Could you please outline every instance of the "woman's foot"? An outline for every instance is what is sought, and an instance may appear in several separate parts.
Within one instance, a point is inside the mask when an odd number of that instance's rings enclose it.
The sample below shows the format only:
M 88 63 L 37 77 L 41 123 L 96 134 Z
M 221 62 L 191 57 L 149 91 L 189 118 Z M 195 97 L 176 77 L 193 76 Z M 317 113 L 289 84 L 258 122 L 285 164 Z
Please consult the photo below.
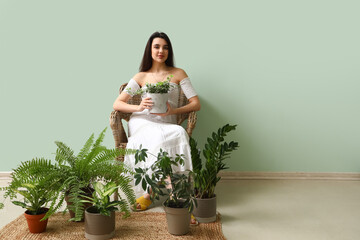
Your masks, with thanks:
M 199 224 L 197 220 L 196 219 L 193 214 L 191 214 L 191 218 L 190 225 L 191 225 L 195 226 Z
M 147 210 L 147 209 L 152 203 L 151 199 L 150 201 L 150 195 L 148 194 L 146 194 L 140 197 L 141 198 L 136 199 L 136 209 L 133 210 L 138 211 L 142 211 Z

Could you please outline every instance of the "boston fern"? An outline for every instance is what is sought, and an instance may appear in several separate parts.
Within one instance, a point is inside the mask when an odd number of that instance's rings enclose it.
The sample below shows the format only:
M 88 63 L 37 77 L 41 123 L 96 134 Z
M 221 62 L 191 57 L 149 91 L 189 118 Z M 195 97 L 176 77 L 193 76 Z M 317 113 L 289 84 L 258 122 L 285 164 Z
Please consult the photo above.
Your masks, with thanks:
M 73 150 L 64 143 L 56 141 L 57 148 L 55 158 L 55 163 L 50 163 L 46 166 L 34 163 L 28 166 L 32 175 L 39 176 L 46 176 L 52 181 L 57 183 L 54 186 L 56 193 L 52 198 L 51 204 L 45 218 L 47 218 L 61 208 L 64 202 L 65 196 L 68 196 L 69 200 L 73 204 L 67 207 L 75 213 L 75 217 L 69 220 L 76 221 L 82 220 L 85 205 L 81 201 L 81 195 L 87 193 L 91 194 L 93 190 L 91 187 L 91 182 L 100 179 L 112 181 L 119 185 L 128 183 L 123 174 L 132 173 L 125 165 L 114 160 L 118 155 L 131 154 L 135 150 L 128 150 L 108 149 L 101 145 L 105 135 L 106 127 L 95 141 L 93 133 L 76 156 Z M 125 194 L 131 205 L 135 202 L 135 195 L 132 189 L 123 188 Z M 129 205 L 126 205 L 128 210 L 129 212 Z
M 196 198 L 211 198 L 215 196 L 215 189 L 217 182 L 221 179 L 217 175 L 220 171 L 228 168 L 224 162 L 225 159 L 229 157 L 230 153 L 238 148 L 238 142 L 231 141 L 226 143 L 224 137 L 226 137 L 227 133 L 231 131 L 236 129 L 236 125 L 231 125 L 227 124 L 217 130 L 217 132 L 212 133 L 211 137 L 207 138 L 207 142 L 203 150 L 203 155 L 205 159 L 204 165 L 202 162 L 200 151 L 197 147 L 196 141 L 192 138 L 190 139 L 190 143 L 193 167 L 193 172 L 194 190 Z
M 80 196 L 93 191 L 90 184 L 94 181 L 101 179 L 114 182 L 119 185 L 127 182 L 123 173 L 129 173 L 130 171 L 126 166 L 121 163 L 115 161 L 114 159 L 120 155 L 131 154 L 133 150 L 108 149 L 101 145 L 105 135 L 106 127 L 94 142 L 94 134 L 92 134 L 78 154 L 74 156 L 74 151 L 65 144 L 61 142 L 55 142 L 58 147 L 55 158 L 57 170 L 55 174 L 56 176 L 62 184 L 60 188 L 61 192 L 58 196 L 58 203 L 53 202 L 48 213 L 50 214 L 59 209 L 63 202 L 66 194 L 72 203 L 68 208 L 74 212 L 75 216 L 72 220 L 78 221 L 82 218 L 84 210 L 84 204 L 81 200 Z M 124 193 L 131 203 L 135 202 L 135 195 L 132 189 L 124 188 Z
M 184 165 L 183 155 L 179 155 L 177 154 L 175 158 L 170 156 L 167 152 L 161 149 L 157 156 L 153 155 L 158 158 L 149 170 L 149 168 L 135 168 L 135 185 L 141 184 L 143 189 L 149 192 L 152 191 L 151 198 L 153 200 L 159 200 L 161 196 L 168 196 L 164 204 L 165 206 L 175 208 L 188 208 L 190 212 L 191 212 L 196 204 L 196 200 L 194 197 L 192 187 L 189 178 L 186 174 L 172 172 L 172 166 Z M 147 149 L 141 149 L 141 145 L 135 156 L 135 164 L 142 161 L 146 161 L 147 155 Z M 150 176 L 147 172 L 151 169 L 152 173 Z

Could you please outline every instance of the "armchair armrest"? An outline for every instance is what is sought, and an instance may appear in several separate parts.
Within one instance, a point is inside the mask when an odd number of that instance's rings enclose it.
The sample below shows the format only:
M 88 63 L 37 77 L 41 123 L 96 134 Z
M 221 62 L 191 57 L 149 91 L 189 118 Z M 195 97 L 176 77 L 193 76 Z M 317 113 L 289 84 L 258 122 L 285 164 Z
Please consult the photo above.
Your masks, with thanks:
M 122 123 L 122 119 L 128 121 L 131 114 L 127 113 L 123 113 L 118 111 L 112 111 L 110 117 L 110 124 L 113 134 L 115 143 L 115 147 L 118 148 L 122 146 L 120 145 L 125 143 L 125 147 L 128 140 Z

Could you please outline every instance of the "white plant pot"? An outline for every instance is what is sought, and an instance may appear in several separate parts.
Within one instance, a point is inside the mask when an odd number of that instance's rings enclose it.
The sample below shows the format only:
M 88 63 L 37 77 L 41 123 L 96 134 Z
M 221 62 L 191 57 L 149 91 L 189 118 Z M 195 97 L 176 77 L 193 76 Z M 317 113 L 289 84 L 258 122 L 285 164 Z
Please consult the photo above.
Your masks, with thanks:
M 168 93 L 147 93 L 147 97 L 150 97 L 154 105 L 153 104 L 151 111 L 150 109 L 150 113 L 164 113 L 168 110 L 167 109 Z

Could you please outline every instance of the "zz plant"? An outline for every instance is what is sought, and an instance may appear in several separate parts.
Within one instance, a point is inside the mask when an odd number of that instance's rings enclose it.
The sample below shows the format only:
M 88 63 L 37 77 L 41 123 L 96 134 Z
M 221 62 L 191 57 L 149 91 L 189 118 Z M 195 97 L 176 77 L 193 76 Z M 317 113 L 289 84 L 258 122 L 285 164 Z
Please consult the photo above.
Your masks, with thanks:
M 193 172 L 194 190 L 196 198 L 211 198 L 215 196 L 215 189 L 216 185 L 221 178 L 217 175 L 220 171 L 228 168 L 224 161 L 229 157 L 230 153 L 238 148 L 238 142 L 230 141 L 232 142 L 225 142 L 225 138 L 228 133 L 236 129 L 236 125 L 231 125 L 227 124 L 220 128 L 219 128 L 217 132 L 213 132 L 211 136 L 207 138 L 207 142 L 202 152 L 205 159 L 204 163 L 202 162 L 201 155 L 201 151 L 197 147 L 197 142 L 192 138 L 190 139 L 190 143 L 193 166 Z

